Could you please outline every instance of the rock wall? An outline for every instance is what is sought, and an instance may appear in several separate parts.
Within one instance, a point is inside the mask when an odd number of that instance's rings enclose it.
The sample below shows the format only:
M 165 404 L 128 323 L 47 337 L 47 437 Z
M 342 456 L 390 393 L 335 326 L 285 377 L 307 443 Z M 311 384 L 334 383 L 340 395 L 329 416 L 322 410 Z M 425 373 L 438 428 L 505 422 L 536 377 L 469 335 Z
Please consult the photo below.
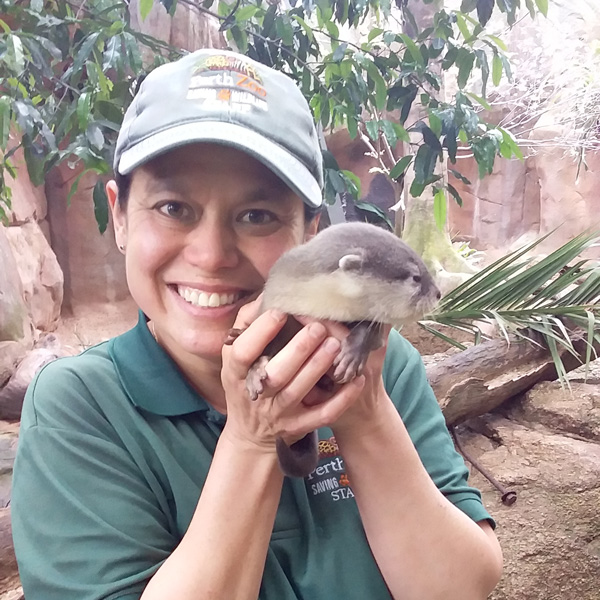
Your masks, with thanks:
M 46 188 L 49 205 L 49 217 L 52 245 L 65 277 L 65 288 L 63 311 L 72 312 L 77 305 L 98 302 L 116 302 L 128 296 L 123 257 L 116 247 L 111 221 L 104 233 L 100 233 L 94 213 L 92 191 L 98 177 L 92 173 L 86 173 L 81 179 L 76 191 L 68 204 L 67 198 L 72 182 L 80 171 L 71 169 L 64 162 L 59 168 L 55 169 L 47 179 Z
M 497 159 L 493 173 L 482 180 L 478 176 L 476 161 L 471 158 L 460 159 L 456 168 L 472 182 L 468 186 L 450 175 L 450 183 L 456 187 L 464 201 L 461 208 L 453 201 L 449 202 L 448 221 L 452 235 L 470 242 L 472 247 L 483 250 L 505 250 L 531 241 L 540 235 L 556 230 L 538 249 L 542 253 L 550 252 L 590 227 L 600 229 L 600 197 L 597 192 L 600 187 L 600 153 L 588 152 L 586 156 L 587 169 L 583 168 L 578 172 L 577 161 L 559 148 L 550 146 L 538 150 L 524 161 Z M 550 124 L 547 128 L 535 128 L 536 136 L 546 136 L 550 140 L 557 136 Z M 600 249 L 594 249 L 588 256 L 600 257 Z
M 499 586 L 491 596 L 492 600 L 598 600 L 598 576 L 600 569 L 600 523 L 597 518 L 600 500 L 600 372 L 596 366 L 596 375 L 585 382 L 580 374 L 572 379 L 572 393 L 554 382 L 540 383 L 523 397 L 504 407 L 498 413 L 485 416 L 462 427 L 460 435 L 467 449 L 505 486 L 517 492 L 517 502 L 511 506 L 504 506 L 499 500 L 499 494 L 479 473 L 473 472 L 473 483 L 482 489 L 485 503 L 498 524 L 497 533 L 503 549 L 505 560 L 504 574 Z

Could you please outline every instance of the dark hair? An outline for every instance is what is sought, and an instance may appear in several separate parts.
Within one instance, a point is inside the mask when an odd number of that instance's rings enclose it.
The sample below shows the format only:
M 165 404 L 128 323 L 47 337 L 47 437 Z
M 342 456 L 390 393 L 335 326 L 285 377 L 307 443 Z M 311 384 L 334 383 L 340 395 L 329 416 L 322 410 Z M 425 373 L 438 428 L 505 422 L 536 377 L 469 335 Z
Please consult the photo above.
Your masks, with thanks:
M 115 180 L 118 190 L 118 202 L 119 206 L 122 210 L 126 209 L 130 191 L 132 179 L 132 174 L 123 175 L 117 172 L 115 174 Z M 322 206 L 318 207 L 313 207 L 303 202 L 304 206 L 304 215 L 306 224 L 312 221 L 322 213 Z
M 115 172 L 114 177 L 118 190 L 118 195 L 117 199 L 119 206 L 122 210 L 126 209 L 129 197 L 132 179 L 131 174 L 123 175 L 118 172 Z

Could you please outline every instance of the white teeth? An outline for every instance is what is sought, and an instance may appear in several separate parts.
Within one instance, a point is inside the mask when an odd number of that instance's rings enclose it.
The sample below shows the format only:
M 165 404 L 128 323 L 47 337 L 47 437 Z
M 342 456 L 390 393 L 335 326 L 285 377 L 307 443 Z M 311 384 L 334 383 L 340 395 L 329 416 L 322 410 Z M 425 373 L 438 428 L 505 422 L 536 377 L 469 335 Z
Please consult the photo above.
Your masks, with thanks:
M 240 294 L 234 293 L 226 294 L 208 293 L 193 288 L 178 286 L 177 290 L 180 296 L 184 298 L 188 302 L 194 305 L 202 307 L 218 307 L 235 303 L 239 299 Z

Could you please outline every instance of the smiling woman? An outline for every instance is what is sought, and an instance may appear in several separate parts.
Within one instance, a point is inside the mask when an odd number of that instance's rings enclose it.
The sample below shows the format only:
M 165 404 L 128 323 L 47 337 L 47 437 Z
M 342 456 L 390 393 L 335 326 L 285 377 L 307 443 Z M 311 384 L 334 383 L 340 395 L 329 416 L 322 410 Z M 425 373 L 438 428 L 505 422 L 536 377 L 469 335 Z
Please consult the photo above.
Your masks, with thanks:
M 181 364 L 195 363 L 186 373 L 187 377 L 206 398 L 209 391 L 205 385 L 205 368 L 199 374 L 195 359 L 200 357 L 219 374 L 222 346 L 241 306 L 258 297 L 271 266 L 283 252 L 301 243 L 316 232 L 317 218 L 305 223 L 303 201 L 263 164 L 237 149 L 210 143 L 198 143 L 181 147 L 158 157 L 133 172 L 128 200 L 124 208 L 118 200 L 120 193 L 115 182 L 108 183 L 107 192 L 113 213 L 117 243 L 126 248 L 127 278 L 132 296 L 146 316 L 150 318 L 155 332 L 171 356 Z M 208 398 L 214 406 L 225 412 L 224 394 L 217 391 L 217 396 Z
M 484 600 L 500 578 L 501 553 L 479 492 L 468 485 L 466 466 L 454 448 L 418 353 L 395 331 L 390 332 L 386 346 L 372 352 L 361 376 L 328 391 L 316 385 L 332 367 L 348 330 L 343 324 L 317 321 L 307 324 L 266 363 L 266 380 L 256 402 L 250 401 L 245 383 L 250 368 L 284 326 L 287 316 L 273 309 L 260 314 L 257 298 L 275 260 L 316 233 L 322 201 L 322 156 L 310 108 L 290 78 L 240 55 L 222 50 L 199 50 L 148 75 L 125 116 L 115 152 L 115 179 L 107 185 L 117 244 L 125 255 L 128 286 L 141 311 L 138 326 L 77 356 L 55 361 L 42 370 L 31 385 L 23 409 L 18 453 L 14 468 L 12 514 L 15 548 L 26 600 L 202 600 L 206 599 L 265 600 Z M 317 429 L 320 465 L 304 479 L 284 477 L 277 463 L 276 439 L 291 443 Z M 223 346 L 230 328 L 244 330 L 230 346 Z

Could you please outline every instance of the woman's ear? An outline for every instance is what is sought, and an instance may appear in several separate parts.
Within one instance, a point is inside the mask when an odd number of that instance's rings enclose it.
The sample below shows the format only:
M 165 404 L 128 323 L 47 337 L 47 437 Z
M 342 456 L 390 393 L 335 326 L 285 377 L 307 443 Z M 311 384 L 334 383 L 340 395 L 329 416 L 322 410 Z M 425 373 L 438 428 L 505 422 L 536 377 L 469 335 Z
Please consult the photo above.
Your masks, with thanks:
M 118 201 L 118 188 L 116 182 L 113 180 L 109 180 L 106 185 L 106 192 L 111 213 L 116 242 L 118 247 L 121 252 L 124 252 L 127 240 L 127 225 L 126 212 L 120 205 Z

